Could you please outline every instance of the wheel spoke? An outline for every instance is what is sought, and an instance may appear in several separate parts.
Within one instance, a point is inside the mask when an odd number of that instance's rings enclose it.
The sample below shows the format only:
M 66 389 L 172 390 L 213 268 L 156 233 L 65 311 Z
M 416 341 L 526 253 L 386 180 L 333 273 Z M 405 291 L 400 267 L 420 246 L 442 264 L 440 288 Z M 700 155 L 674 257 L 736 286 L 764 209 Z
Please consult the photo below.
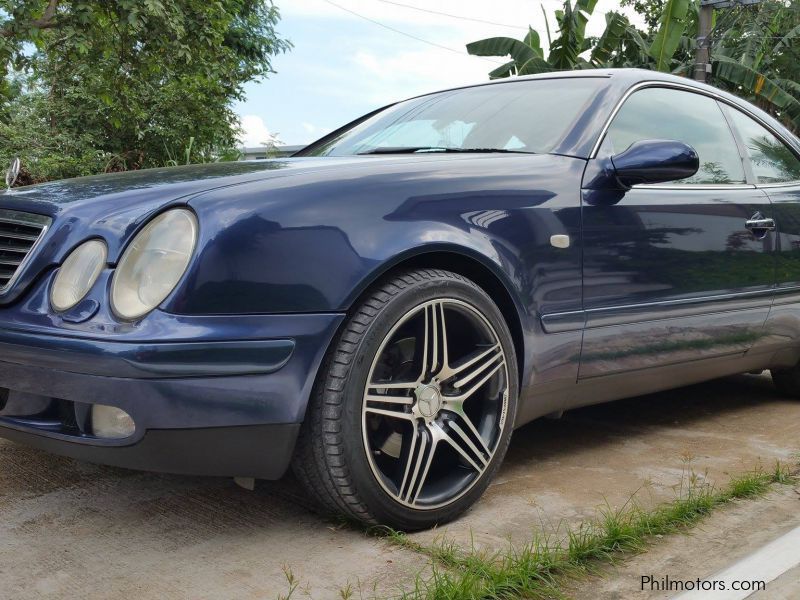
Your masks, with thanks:
M 476 450 L 481 454 L 491 458 L 492 453 L 482 436 L 466 413 L 464 413 L 462 408 L 462 412 L 455 412 L 459 418 L 458 423 L 463 424 L 472 436 L 477 447 Z M 451 425 L 456 425 L 456 423 L 452 421 Z
M 418 382 L 388 382 L 386 383 L 370 383 L 368 387 L 371 389 L 414 389 L 418 386 Z
M 383 416 L 411 421 L 414 420 L 414 416 L 410 413 L 406 412 L 401 409 L 381 408 L 366 406 L 364 408 L 364 412 L 370 414 Z
M 424 307 L 424 331 L 422 343 L 423 354 L 422 361 L 422 371 L 419 381 L 424 381 L 441 372 L 449 369 L 448 364 L 447 331 L 444 306 L 443 302 L 436 302 Z
M 448 427 L 449 431 L 442 430 L 443 439 L 452 447 L 480 474 L 485 470 L 489 459 L 481 453 L 473 442 L 465 432 L 458 426 L 456 422 L 449 422 Z
M 433 441 L 430 449 L 422 472 L 419 478 L 419 482 L 414 493 L 413 499 L 411 500 L 412 504 L 416 504 L 422 490 L 427 479 L 428 472 L 433 462 L 433 460 L 437 447 L 437 441 Z
M 441 331 L 441 353 L 442 369 L 447 369 L 449 364 L 448 351 L 447 329 L 445 315 L 444 304 L 440 302 L 434 305 L 433 306 L 435 312 L 438 311 L 439 315 Z
M 414 402 L 414 398 L 406 396 L 386 395 L 367 394 L 364 399 L 368 402 L 387 404 L 391 404 L 412 405 Z
M 366 403 L 375 403 L 384 405 L 391 404 L 397 404 L 405 406 L 413 405 L 414 401 L 413 395 L 404 394 L 401 392 L 414 390 L 419 385 L 415 382 L 389 382 L 385 383 L 377 383 L 369 384 L 364 398 Z M 387 393 L 380 393 L 385 391 Z
M 398 495 L 403 502 L 415 503 L 424 484 L 435 452 L 436 445 L 430 431 L 426 426 L 415 424 L 403 477 Z
M 456 366 L 449 366 L 442 371 L 442 380 L 447 380 L 461 374 L 460 385 L 465 385 L 464 379 L 469 375 L 478 372 L 496 360 L 498 356 L 502 358 L 502 349 L 500 344 L 496 344 L 489 348 L 478 352 L 475 355 Z
M 506 364 L 502 353 L 495 354 L 487 355 L 488 359 L 484 358 L 483 362 L 477 361 L 472 365 L 475 367 L 467 371 L 463 371 L 462 377 L 455 381 L 453 385 L 460 393 L 446 399 L 451 402 L 462 402 L 471 396 L 499 371 Z

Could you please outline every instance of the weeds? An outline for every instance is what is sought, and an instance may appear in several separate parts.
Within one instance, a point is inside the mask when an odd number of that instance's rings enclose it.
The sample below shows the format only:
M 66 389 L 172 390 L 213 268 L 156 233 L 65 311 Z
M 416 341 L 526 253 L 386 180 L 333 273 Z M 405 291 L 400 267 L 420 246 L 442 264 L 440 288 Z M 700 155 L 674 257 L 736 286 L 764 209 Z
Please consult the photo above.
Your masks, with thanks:
M 292 596 L 297 590 L 300 584 L 299 580 L 295 577 L 290 567 L 284 565 L 283 572 L 285 577 L 287 581 L 288 589 L 287 593 L 285 595 L 281 594 L 278 595 L 278 600 L 291 600 Z
M 619 509 L 603 508 L 594 519 L 568 531 L 562 536 L 539 536 L 520 548 L 491 553 L 473 548 L 463 551 L 453 542 L 442 539 L 432 546 L 424 546 L 395 531 L 385 531 L 386 539 L 398 546 L 431 557 L 432 571 L 427 577 L 418 576 L 412 589 L 402 594 L 403 599 L 453 600 L 458 599 L 504 600 L 518 597 L 543 598 L 561 598 L 564 594 L 560 590 L 564 580 L 615 560 L 625 553 L 640 552 L 652 542 L 654 537 L 685 531 L 718 507 L 739 499 L 753 498 L 765 494 L 773 484 L 788 484 L 794 481 L 793 475 L 778 462 L 772 471 L 759 470 L 732 478 L 725 488 L 718 489 L 702 483 L 702 479 L 690 471 L 678 491 L 678 496 L 674 501 L 647 510 L 631 500 Z

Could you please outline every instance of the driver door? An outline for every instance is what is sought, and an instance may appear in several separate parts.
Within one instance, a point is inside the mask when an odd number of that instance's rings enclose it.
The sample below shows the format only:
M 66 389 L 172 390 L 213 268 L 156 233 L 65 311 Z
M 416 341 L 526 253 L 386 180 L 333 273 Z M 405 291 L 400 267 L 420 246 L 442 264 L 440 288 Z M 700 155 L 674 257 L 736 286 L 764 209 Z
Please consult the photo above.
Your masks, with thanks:
M 761 335 L 772 299 L 775 276 L 775 235 L 770 228 L 753 229 L 753 220 L 774 218 L 768 196 L 752 184 L 742 153 L 721 106 L 715 98 L 680 88 L 657 86 L 637 90 L 625 102 L 611 124 L 601 146 L 600 157 L 621 153 L 637 140 L 672 139 L 691 145 L 700 157 L 700 171 L 690 178 L 664 185 L 637 185 L 619 198 L 603 199 L 585 189 L 583 195 L 583 296 L 587 318 L 579 370 L 579 379 L 729 355 L 743 355 Z

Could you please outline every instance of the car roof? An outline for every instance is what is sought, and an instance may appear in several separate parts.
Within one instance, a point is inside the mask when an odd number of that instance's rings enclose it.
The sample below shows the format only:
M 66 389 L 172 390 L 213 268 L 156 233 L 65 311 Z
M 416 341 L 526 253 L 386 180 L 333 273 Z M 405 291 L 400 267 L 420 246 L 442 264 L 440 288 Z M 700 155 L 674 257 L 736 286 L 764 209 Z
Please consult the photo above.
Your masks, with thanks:
M 679 84 L 723 96 L 727 99 L 738 104 L 748 104 L 746 101 L 711 85 L 673 74 L 639 68 L 613 68 L 609 69 L 588 69 L 559 71 L 501 78 L 443 89 L 418 95 L 407 99 L 409 100 L 445 92 L 495 85 L 501 85 L 527 81 L 582 78 L 605 78 L 616 88 L 624 90 L 639 83 L 648 82 L 659 82 Z

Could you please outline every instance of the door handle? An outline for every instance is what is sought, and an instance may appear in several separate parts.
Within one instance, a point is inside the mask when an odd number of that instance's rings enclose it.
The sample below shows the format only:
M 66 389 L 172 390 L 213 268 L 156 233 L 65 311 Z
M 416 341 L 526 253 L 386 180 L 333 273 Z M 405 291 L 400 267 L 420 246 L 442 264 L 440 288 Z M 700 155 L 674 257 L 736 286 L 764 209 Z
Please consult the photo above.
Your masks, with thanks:
M 776 229 L 775 220 L 768 218 L 761 219 L 753 219 L 746 221 L 745 227 L 751 230 L 755 229 L 760 230 L 766 230 L 773 231 Z
M 757 213 L 745 222 L 745 228 L 751 231 L 757 231 L 761 232 L 772 231 L 776 230 L 776 224 L 773 218 L 765 218 L 761 213 Z

